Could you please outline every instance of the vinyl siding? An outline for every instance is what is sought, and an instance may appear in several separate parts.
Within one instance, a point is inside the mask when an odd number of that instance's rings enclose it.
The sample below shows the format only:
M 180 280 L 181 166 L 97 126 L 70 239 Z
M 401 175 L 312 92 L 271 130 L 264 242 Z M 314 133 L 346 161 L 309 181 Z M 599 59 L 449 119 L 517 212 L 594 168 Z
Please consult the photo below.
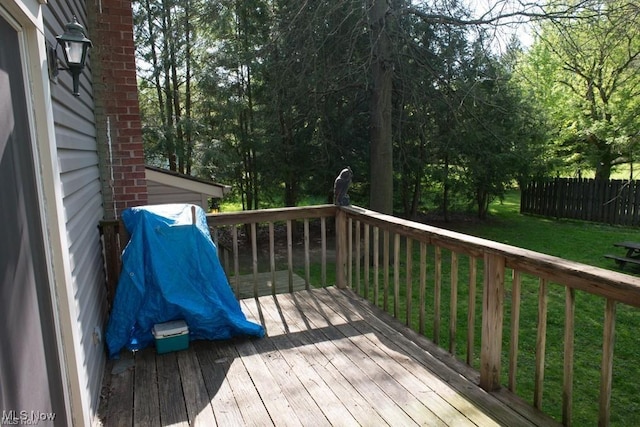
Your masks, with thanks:
M 94 342 L 93 335 L 95 328 L 103 329 L 107 315 L 104 276 L 100 241 L 97 225 L 104 215 L 102 203 L 101 188 L 94 119 L 94 106 L 90 79 L 90 60 L 80 80 L 80 98 L 71 94 L 71 75 L 61 69 L 57 84 L 51 84 L 52 102 L 58 163 L 59 167 L 71 273 L 71 282 L 69 292 L 73 297 L 71 317 L 76 322 L 78 365 L 72 369 L 78 369 L 81 385 L 84 419 L 75 421 L 82 423 L 94 417 L 98 406 L 102 378 L 106 357 L 103 343 Z M 63 33 L 63 25 L 75 15 L 83 26 L 87 27 L 85 2 L 78 0 L 62 0 L 48 3 L 43 9 L 46 39 L 55 47 L 55 35 Z M 58 55 L 62 58 L 62 49 L 58 46 Z
M 205 211 L 208 210 L 207 202 L 208 196 L 200 193 L 193 192 L 183 189 L 163 184 L 156 183 L 149 180 L 147 181 L 148 197 L 148 203 L 151 204 L 178 203 L 188 203 L 195 204 L 202 207 Z

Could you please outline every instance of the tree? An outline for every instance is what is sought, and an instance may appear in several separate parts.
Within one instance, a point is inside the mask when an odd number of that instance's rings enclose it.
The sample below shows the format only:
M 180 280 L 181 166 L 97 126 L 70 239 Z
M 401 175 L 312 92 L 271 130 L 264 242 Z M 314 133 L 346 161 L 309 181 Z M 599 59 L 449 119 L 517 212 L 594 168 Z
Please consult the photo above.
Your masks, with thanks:
M 602 2 L 594 14 L 592 10 L 584 10 L 573 20 L 566 22 L 548 21 L 541 26 L 540 36 L 530 54 L 524 72 L 530 74 L 530 87 L 537 91 L 555 125 L 557 153 L 578 171 L 585 168 L 595 171 L 596 179 L 608 179 L 613 167 L 622 163 L 633 162 L 639 141 L 640 122 L 637 118 L 639 110 L 640 78 L 638 63 L 640 59 L 640 10 L 636 4 L 619 1 Z
M 406 1 L 371 0 L 367 7 L 368 13 L 372 55 L 371 62 L 372 86 L 370 120 L 371 158 L 370 178 L 371 182 L 370 205 L 372 209 L 391 214 L 393 203 L 393 176 L 392 163 L 389 159 L 393 159 L 392 124 L 392 101 L 391 97 L 394 71 L 392 54 L 395 50 L 390 44 L 391 32 L 398 28 L 397 19 L 402 16 L 412 15 L 427 23 L 442 25 L 468 26 L 497 25 L 522 18 L 535 19 L 561 19 L 573 16 L 575 12 L 585 9 L 592 13 L 588 8 L 594 1 L 584 0 L 560 6 L 553 5 L 550 11 L 535 3 L 527 3 L 504 1 L 497 1 L 488 11 L 478 18 L 470 18 L 468 14 L 461 13 L 460 5 L 455 1 L 436 4 L 431 8 L 426 2 L 419 3 Z
M 470 199 L 475 201 L 479 218 L 486 218 L 489 204 L 494 198 L 503 196 L 506 188 L 526 170 L 530 171 L 530 165 L 536 161 L 539 153 L 535 147 L 541 142 L 535 129 L 535 116 L 525 97 L 511 78 L 511 72 L 504 57 L 500 60 L 489 55 L 475 54 L 473 61 L 465 71 L 472 74 L 467 95 L 470 101 L 462 123 L 464 144 L 459 145 L 461 174 L 462 179 L 467 182 L 466 188 L 469 193 Z M 480 46 L 476 45 L 475 50 L 481 50 Z
M 471 29 L 520 16 L 539 18 L 545 13 L 532 4 L 514 12 L 494 8 L 479 18 L 471 18 L 457 1 L 418 2 L 405 0 L 320 0 L 312 2 L 289 0 L 212 1 L 188 0 L 137 1 L 136 35 L 142 64 L 148 69 L 141 72 L 141 100 L 148 156 L 169 167 L 234 184 L 246 209 L 254 209 L 274 197 L 288 205 L 297 204 L 305 194 L 327 197 L 336 174 L 345 166 L 351 166 L 355 174 L 351 199 L 368 205 L 377 210 L 392 213 L 394 179 L 401 189 L 397 197 L 407 214 L 416 215 L 427 177 L 441 181 L 443 207 L 446 212 L 451 194 L 458 193 L 465 140 L 461 137 L 470 127 L 468 100 L 476 81 L 462 71 L 471 58 L 469 47 L 473 40 Z M 573 5 L 550 15 L 556 17 L 575 9 Z M 511 1 L 502 0 L 496 4 L 504 6 Z
M 136 51 L 144 64 L 138 70 L 142 97 L 156 97 L 153 101 L 142 99 L 143 134 L 147 155 L 161 165 L 167 164 L 169 169 L 183 173 L 191 168 L 191 139 L 192 135 L 190 131 L 191 91 L 190 71 L 192 58 L 190 53 L 193 40 L 193 28 L 190 24 L 192 4 L 193 0 L 165 0 L 153 3 L 148 0 L 144 0 L 134 5 L 134 20 L 136 32 Z M 184 93 L 187 94 L 185 107 L 183 100 Z M 183 116 L 186 107 L 187 114 L 186 121 Z

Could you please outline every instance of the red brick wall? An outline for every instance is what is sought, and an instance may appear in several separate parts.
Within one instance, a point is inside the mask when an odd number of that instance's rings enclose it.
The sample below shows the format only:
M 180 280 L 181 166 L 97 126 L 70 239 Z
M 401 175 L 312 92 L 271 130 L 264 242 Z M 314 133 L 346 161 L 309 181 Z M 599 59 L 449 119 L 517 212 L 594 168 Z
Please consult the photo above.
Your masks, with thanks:
M 136 79 L 135 51 L 133 37 L 133 20 L 130 0 L 88 0 L 89 32 L 94 46 L 90 53 L 90 63 L 93 81 L 98 148 L 100 158 L 105 214 L 106 219 L 118 218 L 122 210 L 128 207 L 147 204 L 147 189 L 145 177 L 143 145 Z

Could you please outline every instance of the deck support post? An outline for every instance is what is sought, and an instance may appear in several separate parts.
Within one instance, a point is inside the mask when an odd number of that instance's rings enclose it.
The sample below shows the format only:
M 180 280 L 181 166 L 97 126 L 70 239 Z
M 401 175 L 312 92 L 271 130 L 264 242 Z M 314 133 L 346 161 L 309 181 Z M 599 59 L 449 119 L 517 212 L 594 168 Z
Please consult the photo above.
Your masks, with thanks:
M 488 392 L 500 389 L 500 379 L 501 363 L 504 296 L 505 264 L 505 257 L 488 253 L 484 254 L 484 284 L 483 291 L 482 324 L 480 365 L 480 386 Z
M 336 286 L 341 289 L 347 288 L 349 284 L 347 278 L 348 250 L 348 241 L 347 237 L 348 235 L 347 216 L 345 211 L 339 207 L 336 207 L 335 222 L 335 228 L 336 236 L 335 240 L 336 244 Z

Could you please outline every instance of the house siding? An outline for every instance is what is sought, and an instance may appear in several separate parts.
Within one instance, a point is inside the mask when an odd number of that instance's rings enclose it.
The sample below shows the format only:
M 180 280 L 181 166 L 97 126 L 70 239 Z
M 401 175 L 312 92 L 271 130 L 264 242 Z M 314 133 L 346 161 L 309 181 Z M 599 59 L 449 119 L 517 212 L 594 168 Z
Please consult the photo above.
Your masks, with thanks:
M 147 181 L 148 193 L 148 203 L 151 204 L 178 203 L 188 203 L 200 206 L 206 211 L 208 211 L 208 197 L 202 194 L 162 184 L 155 183 L 151 181 Z
M 105 283 L 100 241 L 97 225 L 104 216 L 101 188 L 98 151 L 91 80 L 91 59 L 80 79 L 80 97 L 74 97 L 71 92 L 71 75 L 65 71 L 60 71 L 57 83 L 53 82 L 51 86 L 52 105 L 56 144 L 56 151 L 62 191 L 64 218 L 69 255 L 71 283 L 67 284 L 72 300 L 68 309 L 77 329 L 74 352 L 77 366 L 68 368 L 78 370 L 83 419 L 74 418 L 74 424 L 83 425 L 90 423 L 97 412 L 101 384 L 106 358 L 103 342 L 94 339 L 94 330 L 102 332 L 107 315 Z M 84 1 L 51 1 L 43 10 L 45 33 L 48 42 L 55 47 L 55 36 L 62 33 L 64 23 L 71 21 L 75 14 L 80 23 L 87 28 L 87 14 Z M 57 53 L 61 56 L 60 46 Z

